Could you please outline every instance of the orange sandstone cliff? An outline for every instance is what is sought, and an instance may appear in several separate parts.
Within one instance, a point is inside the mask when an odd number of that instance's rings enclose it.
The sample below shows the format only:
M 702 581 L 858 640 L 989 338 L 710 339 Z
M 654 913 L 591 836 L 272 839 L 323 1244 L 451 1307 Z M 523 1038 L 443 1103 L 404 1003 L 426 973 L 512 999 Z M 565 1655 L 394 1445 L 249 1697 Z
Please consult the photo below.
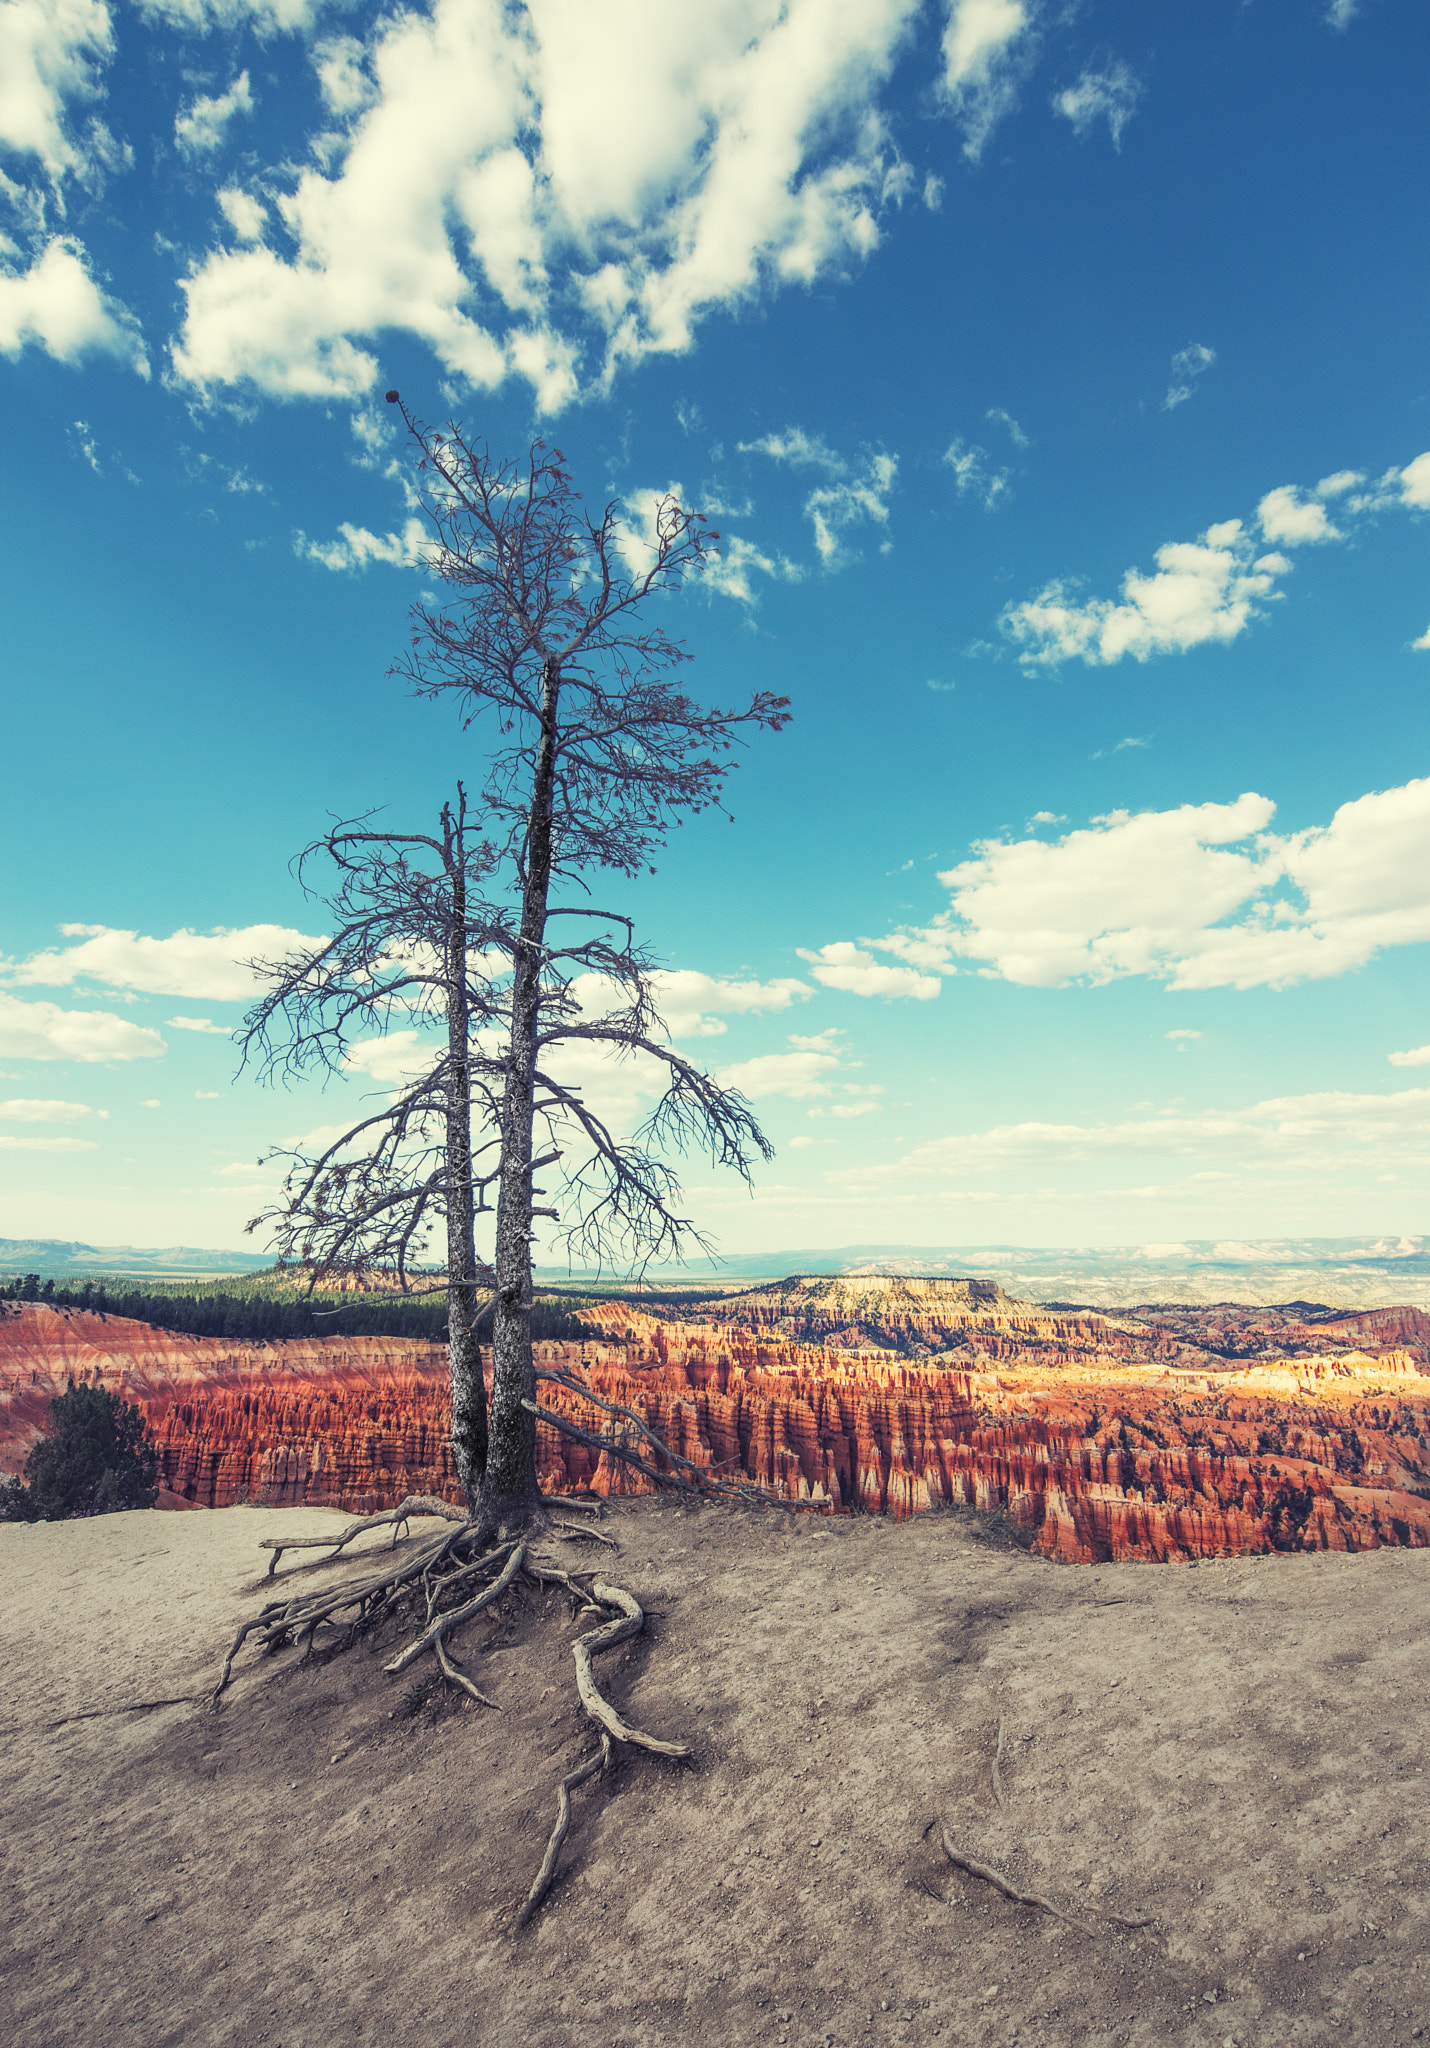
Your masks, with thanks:
M 969 1295 L 890 1304 L 826 1296 L 812 1309 L 789 1296 L 772 1313 L 758 1301 L 740 1319 L 672 1322 L 614 1303 L 596 1312 L 587 1342 L 538 1345 L 538 1363 L 582 1377 L 595 1393 L 632 1408 L 681 1455 L 816 1511 L 909 1514 L 961 1503 L 998 1511 L 1041 1553 L 1070 1561 L 1183 1558 L 1285 1549 L 1430 1546 L 1430 1318 L 1408 1309 L 1345 1315 L 1275 1311 L 1105 1317 Z M 447 1440 L 449 1405 L 445 1349 L 408 1340 L 336 1337 L 254 1345 L 187 1337 L 120 1319 L 23 1304 L 0 1317 L 0 1469 L 16 1472 L 67 1378 L 100 1382 L 144 1409 L 159 1448 L 163 1482 L 173 1495 L 205 1508 L 250 1499 L 372 1512 L 416 1491 L 460 1498 Z M 541 1425 L 538 1456 L 545 1490 L 645 1490 L 640 1474 Z M 612 1425 L 576 1395 L 544 1381 L 541 1401 L 598 1432 Z M 864 1328 L 905 1353 L 855 1342 Z

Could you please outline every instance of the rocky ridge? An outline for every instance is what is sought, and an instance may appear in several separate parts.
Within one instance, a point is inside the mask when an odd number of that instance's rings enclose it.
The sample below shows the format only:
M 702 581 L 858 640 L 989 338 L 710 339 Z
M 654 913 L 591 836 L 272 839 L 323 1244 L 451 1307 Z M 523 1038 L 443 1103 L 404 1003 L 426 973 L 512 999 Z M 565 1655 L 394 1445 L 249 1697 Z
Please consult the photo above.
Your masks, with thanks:
M 538 1345 L 538 1358 L 632 1409 L 693 1464 L 749 1478 L 779 1498 L 826 1512 L 909 1515 L 952 1504 L 996 1511 L 1038 1552 L 1067 1560 L 1194 1557 L 1283 1550 L 1430 1546 L 1430 1317 L 1413 1309 L 1330 1316 L 1306 1303 L 1255 1311 L 1152 1312 L 1115 1318 L 1031 1308 L 976 1283 L 961 1296 L 947 1283 L 906 1283 L 883 1305 L 876 1290 L 828 1293 L 823 1282 L 757 1290 L 738 1321 L 671 1321 L 616 1302 L 595 1311 L 584 1343 Z M 18 1470 L 53 1397 L 71 1376 L 104 1384 L 145 1409 L 159 1447 L 163 1482 L 176 1502 L 216 1508 L 250 1497 L 371 1512 L 416 1491 L 460 1498 L 447 1440 L 449 1405 L 445 1348 L 406 1340 L 338 1337 L 253 1346 L 186 1337 L 124 1320 L 26 1304 L 0 1319 L 0 1469 Z M 542 1486 L 619 1495 L 649 1485 L 624 1465 L 540 1427 Z M 597 1430 L 609 1426 L 580 1396 L 544 1382 L 541 1399 Z M 856 1347 L 849 1332 L 870 1325 L 884 1348 Z

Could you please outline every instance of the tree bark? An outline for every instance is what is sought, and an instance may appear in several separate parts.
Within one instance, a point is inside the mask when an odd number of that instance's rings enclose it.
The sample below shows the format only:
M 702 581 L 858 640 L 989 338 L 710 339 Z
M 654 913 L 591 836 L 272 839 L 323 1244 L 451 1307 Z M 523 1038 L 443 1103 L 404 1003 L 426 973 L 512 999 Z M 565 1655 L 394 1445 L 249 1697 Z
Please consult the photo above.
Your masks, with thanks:
M 541 719 L 525 853 L 521 920 L 513 971 L 511 1026 L 501 1125 L 501 1164 L 495 1245 L 494 1367 L 487 1466 L 480 1497 L 480 1520 L 486 1530 L 520 1529 L 540 1512 L 535 1418 L 524 1404 L 535 1400 L 535 1380 L 531 1342 L 532 1278 L 532 1157 L 536 1058 L 548 896 L 551 883 L 556 722 L 561 680 L 558 665 L 549 659 L 543 665 Z
M 470 1023 L 466 975 L 467 931 L 464 850 L 461 817 L 454 834 L 449 815 L 443 822 L 454 903 L 446 959 L 449 1071 L 446 1114 L 447 1266 L 453 1452 L 459 1478 L 470 1510 L 476 1513 L 488 1455 L 486 1391 L 478 1335 L 471 1126 Z

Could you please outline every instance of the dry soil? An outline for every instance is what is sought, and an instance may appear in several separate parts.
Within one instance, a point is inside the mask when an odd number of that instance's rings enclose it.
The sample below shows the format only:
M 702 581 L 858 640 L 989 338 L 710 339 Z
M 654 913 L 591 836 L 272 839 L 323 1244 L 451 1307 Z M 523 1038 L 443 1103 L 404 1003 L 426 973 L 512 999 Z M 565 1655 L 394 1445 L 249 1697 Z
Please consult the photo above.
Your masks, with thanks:
M 341 1527 L 321 1510 L 129 1514 L 80 1523 L 0 1528 L 5 1952 L 0 2037 L 15 2048 L 449 2048 L 611 2048 L 1058 2043 L 1404 2044 L 1430 2036 L 1425 1739 L 1430 1720 L 1430 1552 L 1392 1551 L 1165 1566 L 1062 1567 L 1024 1555 L 998 1522 L 964 1513 L 829 1522 L 640 1500 L 608 1510 L 622 1555 L 598 1563 L 647 1605 L 647 1634 L 600 1666 L 604 1688 L 645 1727 L 693 1742 L 690 1765 L 626 1754 L 612 1780 L 581 1789 L 556 1891 L 525 1935 L 511 1925 L 552 1823 L 556 1779 L 595 1747 L 574 1696 L 570 1605 L 527 1597 L 468 1629 L 461 1654 L 501 1712 L 422 1695 L 422 1673 L 381 1674 L 400 1626 L 325 1662 L 251 1658 L 216 1714 L 203 1701 L 234 1627 L 266 1597 L 260 1535 Z M 1005 1900 L 943 1857 L 940 1823 L 960 1847 L 1062 1905 L 1081 1928 Z

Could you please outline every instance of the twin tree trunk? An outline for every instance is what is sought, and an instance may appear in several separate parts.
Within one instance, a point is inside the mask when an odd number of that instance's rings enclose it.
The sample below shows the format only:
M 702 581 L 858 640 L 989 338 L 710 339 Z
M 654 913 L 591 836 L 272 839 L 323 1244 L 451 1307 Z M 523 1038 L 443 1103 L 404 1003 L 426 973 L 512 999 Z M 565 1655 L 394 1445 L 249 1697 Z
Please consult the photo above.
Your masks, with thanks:
M 556 717 L 560 687 L 560 668 L 549 658 L 543 665 L 541 720 L 525 854 L 521 920 L 513 971 L 509 1050 L 501 1124 L 501 1161 L 495 1244 L 494 1371 L 486 1467 L 480 1491 L 479 1516 L 485 1532 L 522 1527 L 540 1511 L 535 1418 L 522 1403 L 535 1401 L 536 1388 L 531 1338 L 532 1284 L 532 1146 L 545 927 L 552 868 Z

